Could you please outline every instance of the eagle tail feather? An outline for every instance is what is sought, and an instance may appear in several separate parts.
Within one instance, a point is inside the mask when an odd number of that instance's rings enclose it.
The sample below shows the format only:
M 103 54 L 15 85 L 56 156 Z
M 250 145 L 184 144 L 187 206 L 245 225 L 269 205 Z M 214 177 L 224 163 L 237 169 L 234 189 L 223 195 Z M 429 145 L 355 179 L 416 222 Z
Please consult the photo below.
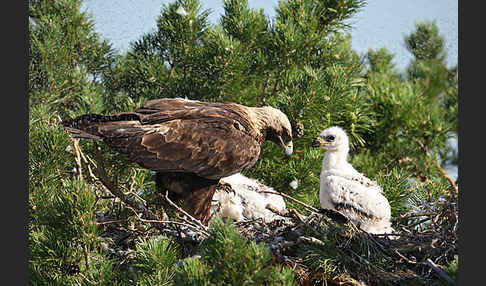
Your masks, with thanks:
M 103 135 L 98 133 L 96 127 L 103 123 L 110 122 L 123 121 L 140 120 L 140 118 L 137 114 L 130 112 L 127 112 L 114 115 L 108 115 L 108 116 L 96 114 L 86 114 L 72 119 L 68 119 L 61 122 L 62 126 L 75 138 L 82 138 L 91 139 L 99 141 L 103 141 Z
M 64 127 L 64 129 L 70 133 L 73 138 L 91 139 L 97 141 L 103 141 L 103 138 L 99 136 L 91 134 L 79 129 L 68 127 Z

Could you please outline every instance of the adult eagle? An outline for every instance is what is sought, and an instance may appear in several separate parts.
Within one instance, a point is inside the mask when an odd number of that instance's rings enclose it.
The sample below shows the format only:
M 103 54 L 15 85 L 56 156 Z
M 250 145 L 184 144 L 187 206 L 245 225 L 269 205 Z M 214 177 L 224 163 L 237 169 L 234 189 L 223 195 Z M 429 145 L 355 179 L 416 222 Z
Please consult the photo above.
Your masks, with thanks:
M 269 140 L 280 146 L 285 154 L 290 156 L 293 151 L 291 125 L 286 115 L 279 110 L 271 107 L 249 107 L 233 103 L 213 103 L 190 100 L 163 98 L 149 101 L 142 107 L 131 112 L 125 112 L 107 116 L 92 114 L 83 115 L 74 119 L 63 121 L 63 125 L 74 137 L 91 139 L 102 141 L 114 150 L 127 155 L 129 159 L 148 169 L 156 171 L 156 183 L 158 187 L 169 191 L 171 198 L 184 201 L 187 210 L 206 225 L 209 219 L 212 197 L 220 179 L 234 174 L 251 167 L 256 163 L 265 141 Z

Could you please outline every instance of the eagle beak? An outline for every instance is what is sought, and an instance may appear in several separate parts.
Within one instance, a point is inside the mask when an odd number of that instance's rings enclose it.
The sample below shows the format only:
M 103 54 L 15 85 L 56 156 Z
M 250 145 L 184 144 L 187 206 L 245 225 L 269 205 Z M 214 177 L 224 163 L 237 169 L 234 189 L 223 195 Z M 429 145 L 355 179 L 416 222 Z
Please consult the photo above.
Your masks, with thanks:
M 279 144 L 282 149 L 282 150 L 287 157 L 291 156 L 291 155 L 293 152 L 293 145 L 292 141 L 289 141 L 286 145 L 283 141 L 279 136 L 280 142 L 280 144 Z
M 282 150 L 287 157 L 291 156 L 291 155 L 293 152 L 293 143 L 291 139 L 288 143 L 284 143 L 284 141 L 281 136 L 277 136 L 279 143 L 276 144 L 281 147 Z
M 315 139 L 314 140 L 312 144 L 312 147 L 318 148 L 319 147 L 325 146 L 325 145 L 329 144 L 329 143 L 325 141 L 319 136 Z
M 291 156 L 291 155 L 293 152 L 293 144 L 291 140 L 287 145 L 284 145 L 283 149 L 286 156 Z

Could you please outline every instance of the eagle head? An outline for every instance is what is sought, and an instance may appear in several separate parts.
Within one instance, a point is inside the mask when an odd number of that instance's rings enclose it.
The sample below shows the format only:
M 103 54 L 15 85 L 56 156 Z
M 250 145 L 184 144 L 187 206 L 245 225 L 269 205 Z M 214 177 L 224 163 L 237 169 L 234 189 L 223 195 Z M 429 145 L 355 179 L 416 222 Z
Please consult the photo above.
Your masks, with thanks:
M 293 152 L 292 134 L 292 130 L 290 122 L 287 116 L 283 112 L 278 109 L 268 106 L 260 108 L 262 117 L 264 120 L 265 125 L 264 132 L 266 135 L 266 140 L 271 141 L 280 146 L 282 150 L 286 156 L 290 156 Z

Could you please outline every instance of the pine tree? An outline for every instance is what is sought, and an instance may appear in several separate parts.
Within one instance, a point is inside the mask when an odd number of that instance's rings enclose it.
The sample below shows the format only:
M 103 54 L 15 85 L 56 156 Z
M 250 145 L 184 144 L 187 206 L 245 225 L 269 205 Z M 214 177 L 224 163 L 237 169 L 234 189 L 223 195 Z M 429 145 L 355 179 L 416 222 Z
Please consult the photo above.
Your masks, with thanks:
M 257 164 L 245 174 L 315 207 L 319 207 L 319 177 L 323 152 L 311 147 L 313 139 L 325 128 L 336 125 L 345 129 L 351 138 L 350 162 L 361 172 L 381 184 L 392 207 L 392 217 L 397 217 L 420 205 L 433 205 L 444 199 L 454 202 L 451 182 L 444 170 L 445 164 L 457 164 L 457 153 L 452 152 L 448 140 L 457 136 L 458 125 L 457 108 L 458 88 L 457 65 L 449 69 L 445 60 L 444 41 L 434 23 L 420 23 L 403 41 L 414 57 L 404 73 L 394 67 L 392 53 L 383 48 L 360 56 L 352 49 L 346 21 L 367 4 L 360 0 L 342 1 L 291 0 L 279 2 L 274 19 L 267 18 L 261 10 L 250 9 L 247 0 L 226 0 L 220 21 L 214 25 L 208 22 L 209 10 L 203 10 L 200 0 L 177 0 L 163 5 L 154 31 L 134 40 L 126 53 L 118 55 L 94 32 L 92 19 L 80 12 L 80 0 L 29 1 L 29 103 L 30 109 L 29 134 L 29 272 L 32 284 L 99 284 L 142 285 L 179 283 L 205 285 L 221 284 L 244 279 L 258 283 L 270 277 L 283 284 L 296 282 L 289 267 L 269 266 L 269 254 L 264 246 L 248 242 L 229 224 L 217 223 L 210 229 L 211 237 L 198 246 L 202 252 L 201 259 L 187 257 L 188 250 L 164 236 L 130 240 L 126 247 L 130 258 L 120 263 L 113 253 L 107 254 L 102 245 L 114 243 L 102 237 L 108 226 L 96 226 L 96 214 L 114 217 L 122 229 L 131 237 L 154 231 L 128 208 L 121 208 L 117 201 L 104 199 L 108 194 L 91 175 L 83 158 L 76 159 L 76 145 L 57 124 L 62 119 L 86 113 L 109 113 L 133 110 L 152 98 L 177 97 L 208 101 L 229 101 L 252 106 L 272 105 L 287 114 L 293 126 L 294 155 L 286 159 L 274 144 L 265 144 Z M 88 159 L 95 158 L 99 146 L 111 177 L 132 192 L 134 199 L 147 204 L 154 213 L 160 213 L 161 196 L 156 192 L 151 173 L 101 145 L 97 146 L 90 142 L 79 142 Z M 341 239 L 349 239 L 337 228 L 328 225 L 328 234 L 319 238 L 327 244 L 326 248 L 299 246 L 297 251 L 306 267 L 326 278 L 359 275 L 367 271 L 337 249 Z M 371 242 L 358 235 L 351 238 L 347 244 L 355 253 L 365 253 Z M 383 270 L 392 272 L 396 269 L 377 251 L 368 255 L 368 259 Z M 456 247 L 443 255 L 443 261 L 451 264 L 447 269 L 455 276 Z M 304 207 L 287 200 L 289 207 L 305 212 Z M 288 184 L 298 180 L 298 187 L 295 191 Z
M 72 116 L 74 110 L 80 109 L 85 112 L 94 112 L 99 110 L 92 110 L 100 98 L 101 88 L 99 81 L 102 72 L 109 64 L 113 57 L 113 50 L 106 40 L 102 42 L 98 35 L 94 33 L 93 22 L 86 14 L 80 12 L 80 1 L 68 1 L 30 0 L 29 5 L 29 101 L 31 106 L 42 105 L 51 107 L 61 116 Z
M 95 223 L 95 213 L 92 208 L 97 200 L 96 194 L 86 180 L 75 175 L 72 170 L 76 167 L 70 149 L 70 139 L 58 124 L 61 118 L 87 112 L 97 112 L 102 98 L 102 87 L 99 82 L 102 70 L 109 64 L 113 57 L 110 45 L 105 41 L 101 41 L 99 37 L 93 30 L 93 22 L 88 16 L 80 12 L 80 1 L 73 0 L 50 1 L 46 0 L 33 1 L 29 2 L 29 201 L 29 277 L 31 285 L 73 285 L 86 284 L 117 285 L 119 280 L 116 266 L 100 250 L 100 233 Z

